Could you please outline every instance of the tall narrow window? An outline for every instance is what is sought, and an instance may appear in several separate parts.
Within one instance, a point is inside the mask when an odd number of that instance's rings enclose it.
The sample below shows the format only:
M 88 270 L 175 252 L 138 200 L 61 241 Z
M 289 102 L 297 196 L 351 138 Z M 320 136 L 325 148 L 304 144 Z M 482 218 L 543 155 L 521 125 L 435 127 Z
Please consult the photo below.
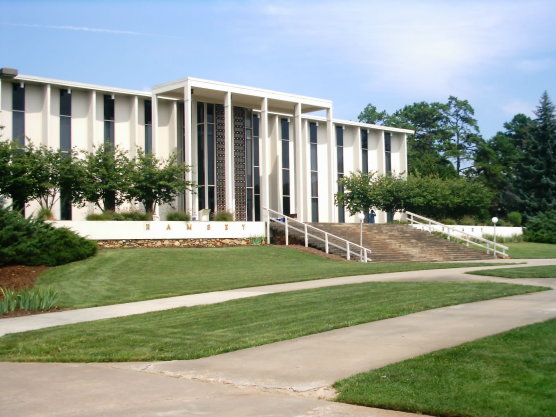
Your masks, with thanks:
M 13 83 L 12 86 L 12 139 L 22 146 L 25 146 L 25 87 L 23 83 Z
M 343 126 L 336 126 L 336 135 L 337 157 L 337 179 L 340 180 L 344 175 L 344 151 L 343 130 Z M 339 205 L 338 208 L 338 221 L 341 223 L 345 222 L 345 210 L 343 206 Z M 345 190 L 342 185 L 338 184 L 338 192 L 341 193 Z
M 110 151 L 115 148 L 115 127 L 114 122 L 115 104 L 115 100 L 112 95 L 104 95 L 104 144 L 105 148 Z M 105 210 L 115 210 L 115 193 L 112 192 L 107 194 L 104 200 L 104 206 Z
M 60 149 L 65 157 L 69 158 L 72 145 L 71 128 L 72 104 L 72 96 L 70 90 L 60 89 Z M 72 220 L 72 209 L 70 193 L 67 187 L 62 186 L 60 190 L 60 220 Z
M 283 118 L 280 120 L 281 124 L 281 134 L 282 156 L 282 210 L 285 215 L 289 216 L 291 212 L 290 201 L 291 203 L 290 184 L 290 154 L 289 150 L 290 146 L 289 129 L 289 123 L 288 119 Z
M 145 143 L 144 145 L 145 153 L 152 153 L 152 104 L 151 100 L 144 100 L 144 114 L 145 136 Z
M 318 197 L 318 162 L 317 145 L 318 141 L 317 132 L 317 122 L 310 122 L 309 125 L 310 158 L 311 184 L 311 204 L 312 222 L 319 222 Z
M 253 167 L 253 184 L 254 206 L 254 221 L 261 221 L 261 200 L 260 177 L 260 166 L 259 143 L 259 137 L 260 135 L 259 130 L 260 124 L 260 120 L 258 115 L 253 115 L 253 155 L 252 159 Z
M 109 147 L 113 149 L 115 145 L 114 120 L 115 106 L 115 100 L 112 95 L 104 95 L 104 145 Z
M 198 184 L 198 209 L 209 209 L 214 213 L 216 209 L 216 172 L 215 123 L 215 105 L 210 103 L 197 102 L 197 172 L 198 176 L 197 180 Z
M 387 174 L 391 173 L 391 133 L 389 132 L 385 132 L 384 136 L 385 158 L 385 173 Z
M 365 129 L 361 129 L 361 146 L 362 164 L 361 171 L 364 173 L 368 173 L 368 131 Z

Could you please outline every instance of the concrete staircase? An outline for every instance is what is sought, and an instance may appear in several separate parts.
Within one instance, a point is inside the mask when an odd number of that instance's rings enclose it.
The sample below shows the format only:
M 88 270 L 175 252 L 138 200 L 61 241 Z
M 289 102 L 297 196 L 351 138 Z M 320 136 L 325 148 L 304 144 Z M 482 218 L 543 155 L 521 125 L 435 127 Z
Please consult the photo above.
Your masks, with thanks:
M 492 259 L 492 255 L 488 255 L 484 252 L 442 238 L 423 231 L 418 230 L 408 225 L 396 224 L 363 224 L 363 246 L 372 250 L 371 258 L 373 262 L 400 262 L 423 261 L 456 261 Z M 360 233 L 360 225 L 351 223 L 307 223 L 313 226 L 359 245 Z M 284 225 L 280 223 L 271 223 L 271 233 L 274 243 L 284 243 Z M 294 243 L 304 245 L 304 233 L 289 231 L 290 244 Z M 324 251 L 324 244 L 316 239 L 309 239 L 309 246 Z M 345 253 L 330 246 L 329 252 L 345 257 Z

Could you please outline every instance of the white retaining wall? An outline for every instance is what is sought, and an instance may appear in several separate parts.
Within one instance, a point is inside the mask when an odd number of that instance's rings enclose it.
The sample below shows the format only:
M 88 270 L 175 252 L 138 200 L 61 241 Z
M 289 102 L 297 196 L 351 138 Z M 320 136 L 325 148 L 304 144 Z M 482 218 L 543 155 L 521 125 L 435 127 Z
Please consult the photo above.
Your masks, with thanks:
M 195 221 L 191 222 L 175 221 L 52 221 L 48 223 L 56 227 L 67 227 L 82 236 L 94 240 L 117 240 L 140 239 L 189 239 L 212 238 L 227 239 L 257 237 L 265 236 L 265 222 L 207 222 Z
M 477 237 L 484 237 L 484 235 L 494 235 L 494 226 L 478 226 L 450 225 L 451 228 L 468 233 Z M 510 227 L 496 226 L 496 237 L 509 237 L 523 234 L 523 227 Z M 412 226 L 420 230 L 432 231 L 444 233 L 446 232 L 446 228 L 439 225 L 433 225 L 413 224 Z

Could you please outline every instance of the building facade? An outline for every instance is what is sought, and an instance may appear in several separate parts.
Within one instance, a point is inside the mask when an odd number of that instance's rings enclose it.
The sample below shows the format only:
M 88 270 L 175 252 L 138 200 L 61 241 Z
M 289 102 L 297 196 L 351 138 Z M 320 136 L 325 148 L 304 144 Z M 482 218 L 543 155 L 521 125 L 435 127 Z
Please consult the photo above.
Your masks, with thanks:
M 154 87 L 151 92 L 130 90 L 23 75 L 9 69 L 0 69 L 0 123 L 3 140 L 16 140 L 22 145 L 29 143 L 68 150 L 74 148 L 90 151 L 102 143 L 117 146 L 134 156 L 139 148 L 163 158 L 176 153 L 181 161 L 193 167 L 187 177 L 199 186 L 195 192 L 189 192 L 177 199 L 175 206 L 197 218 L 201 209 L 209 209 L 213 212 L 232 212 L 237 221 L 263 221 L 263 208 L 267 207 L 303 221 L 340 222 L 357 220 L 334 202 L 334 195 L 338 190 L 337 179 L 352 172 L 404 173 L 407 169 L 407 135 L 413 131 L 350 121 L 333 119 L 332 101 L 262 89 L 194 78 L 185 78 Z M 82 220 L 94 207 L 76 208 L 62 198 L 53 211 L 56 218 Z M 168 207 L 162 207 L 159 214 L 163 219 Z M 378 213 L 378 221 L 385 221 L 384 213 Z

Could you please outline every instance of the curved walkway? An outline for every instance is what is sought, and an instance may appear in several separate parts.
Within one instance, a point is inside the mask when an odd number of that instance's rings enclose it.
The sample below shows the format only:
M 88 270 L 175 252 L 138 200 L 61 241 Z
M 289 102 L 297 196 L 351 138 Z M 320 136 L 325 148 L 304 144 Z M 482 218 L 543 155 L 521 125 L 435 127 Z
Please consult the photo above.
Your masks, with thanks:
M 506 263 L 525 262 L 511 267 L 522 267 L 540 265 L 556 265 L 556 259 L 520 260 L 494 260 L 502 266 L 456 268 L 388 273 L 331 278 L 282 284 L 269 285 L 188 295 L 97 307 L 48 313 L 12 318 L 0 319 L 0 336 L 11 333 L 15 333 L 63 325 L 139 314 L 176 308 L 218 303 L 243 298 L 275 293 L 367 282 L 388 281 L 485 281 L 533 284 L 556 288 L 556 279 L 531 279 L 525 280 L 466 275 L 469 271 L 504 267 Z
M 88 364 L 39 364 L 0 363 L 0 414 L 16 417 L 89 416 L 117 417 L 136 416 L 169 416 L 284 417 L 288 416 L 355 417 L 409 417 L 413 414 L 333 403 L 321 399 L 333 396 L 332 383 L 345 377 L 439 349 L 452 346 L 517 327 L 556 317 L 556 289 L 547 291 L 451 306 L 341 329 L 196 360 L 144 363 Z M 4 328 L 4 323 L 71 313 L 65 320 L 90 321 L 96 318 L 78 315 L 85 310 L 106 318 L 189 305 L 205 304 L 275 292 L 372 281 L 472 281 L 481 280 L 529 284 L 533 283 L 556 288 L 556 279 L 521 280 L 469 275 L 464 273 L 486 267 L 422 271 L 338 278 L 268 286 L 165 299 L 157 305 L 160 300 L 2 320 L 0 326 Z M 45 322 L 28 322 L 18 328 L 36 326 L 45 327 L 62 324 L 63 320 L 51 319 Z M 528 260 L 526 265 L 556 265 L 556 259 L 548 260 Z

